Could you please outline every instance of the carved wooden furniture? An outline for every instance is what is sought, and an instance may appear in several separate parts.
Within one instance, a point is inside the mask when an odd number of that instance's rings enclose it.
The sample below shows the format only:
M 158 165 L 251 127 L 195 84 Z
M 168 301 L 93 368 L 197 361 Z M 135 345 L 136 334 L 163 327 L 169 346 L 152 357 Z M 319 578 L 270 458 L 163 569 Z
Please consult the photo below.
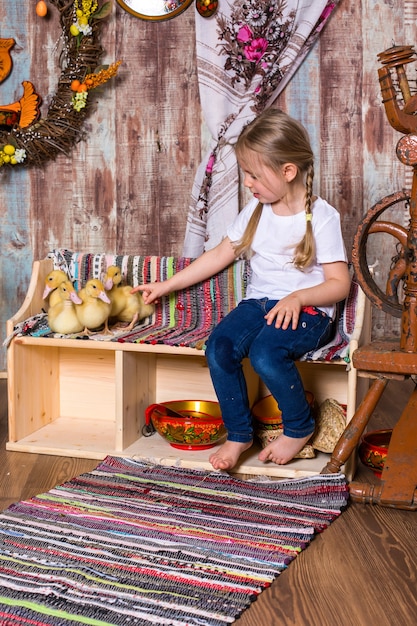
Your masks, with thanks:
M 417 375 L 417 129 L 417 95 L 412 93 L 406 71 L 408 64 L 416 61 L 416 55 L 412 46 L 392 47 L 378 56 L 383 66 L 378 70 L 385 111 L 391 126 L 405 135 L 397 143 L 397 156 L 404 165 L 413 166 L 413 180 L 411 194 L 399 192 L 386 198 L 370 209 L 360 224 L 355 238 L 352 258 L 359 282 L 367 295 L 375 306 L 401 319 L 401 334 L 400 341 L 373 342 L 358 349 L 353 356 L 353 363 L 359 374 L 374 379 L 369 390 L 336 446 L 331 459 L 322 472 L 337 472 L 355 448 L 390 379 L 414 379 Z M 373 503 L 396 508 L 417 510 L 417 390 L 414 390 L 393 431 L 380 482 L 377 486 L 352 482 L 350 486 L 351 500 Z M 368 236 L 381 232 L 389 234 L 397 240 L 397 254 L 393 258 L 384 293 L 374 280 L 368 266 L 367 253 Z M 409 208 L 410 219 L 408 227 L 385 220 L 377 220 L 387 210 L 402 202 Z

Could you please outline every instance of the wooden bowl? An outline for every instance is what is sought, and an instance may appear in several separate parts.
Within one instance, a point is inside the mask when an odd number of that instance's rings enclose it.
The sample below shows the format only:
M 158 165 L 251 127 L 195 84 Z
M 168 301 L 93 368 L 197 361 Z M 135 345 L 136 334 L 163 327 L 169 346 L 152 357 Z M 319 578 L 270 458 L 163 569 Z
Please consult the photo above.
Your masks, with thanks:
M 388 429 L 384 430 L 378 430 L 369 432 L 364 435 L 358 449 L 359 457 L 362 463 L 373 470 L 377 476 L 381 475 L 388 452 L 389 445 L 392 433 L 392 429 Z
M 252 409 L 254 433 L 263 448 L 273 441 L 283 433 L 282 418 L 282 413 L 276 401 L 272 395 L 268 395 L 258 401 L 253 405 Z M 311 446 L 305 446 L 300 454 L 297 458 L 312 458 L 314 455 L 314 451 Z M 306 396 L 310 405 L 313 406 L 315 400 L 312 392 L 306 391 Z
M 182 400 L 149 405 L 145 412 L 146 426 L 152 426 L 172 447 L 184 450 L 202 450 L 210 448 L 216 445 L 226 437 L 226 431 L 218 403 L 213 401 Z
M 261 426 L 264 428 L 273 430 L 277 428 L 282 428 L 282 414 L 276 401 L 272 395 L 269 395 L 256 402 L 252 408 L 252 413 L 257 426 Z M 312 393 L 308 391 L 305 392 L 308 403 L 312 406 L 314 405 L 314 397 Z

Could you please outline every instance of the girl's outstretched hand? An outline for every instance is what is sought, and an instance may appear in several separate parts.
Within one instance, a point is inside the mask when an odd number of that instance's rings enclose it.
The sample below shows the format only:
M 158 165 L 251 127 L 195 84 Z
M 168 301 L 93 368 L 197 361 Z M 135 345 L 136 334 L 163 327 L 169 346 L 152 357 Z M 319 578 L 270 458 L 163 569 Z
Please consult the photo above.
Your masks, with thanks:
M 145 304 L 157 303 L 159 298 L 170 293 L 169 288 L 165 285 L 166 281 L 161 282 L 155 282 L 143 285 L 139 285 L 135 287 L 131 290 L 131 293 L 142 292 L 143 298 Z
M 217 246 L 205 252 L 186 267 L 180 271 L 175 273 L 164 281 L 135 286 L 131 291 L 132 294 L 138 291 L 142 292 L 144 301 L 147 304 L 156 303 L 160 297 L 164 296 L 176 291 L 185 289 L 212 276 L 232 263 L 235 257 L 234 249 L 228 237 L 225 237 Z

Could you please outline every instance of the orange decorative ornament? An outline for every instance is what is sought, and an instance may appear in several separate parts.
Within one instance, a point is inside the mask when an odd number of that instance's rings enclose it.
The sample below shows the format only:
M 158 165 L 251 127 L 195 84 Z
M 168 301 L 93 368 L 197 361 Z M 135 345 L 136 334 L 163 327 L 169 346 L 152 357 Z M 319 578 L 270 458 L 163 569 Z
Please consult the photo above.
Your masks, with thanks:
M 75 92 L 79 90 L 78 89 L 81 83 L 80 82 L 78 79 L 74 79 L 71 83 L 71 90 Z
M 42 98 L 35 92 L 32 82 L 27 81 L 22 82 L 23 90 L 23 95 L 18 101 L 5 105 L 0 105 L 0 125 L 6 127 L 11 127 L 17 125 L 21 128 L 27 127 L 39 118 L 40 112 L 39 106 Z M 6 39 L 0 39 L 0 82 L 4 81 L 10 73 L 12 66 L 12 61 L 10 51 L 15 43 L 15 39 L 10 38 Z
M 10 49 L 14 46 L 15 42 L 14 38 L 0 39 L 0 83 L 4 81 L 10 73 L 12 66 L 12 59 L 10 53 Z
M 46 3 L 45 4 L 44 0 L 41 0 L 37 3 L 36 8 L 36 14 L 40 17 L 44 17 L 46 16 L 48 11 Z
M 17 124 L 19 128 L 26 128 L 39 118 L 40 114 L 40 108 L 41 99 L 39 95 L 35 92 L 33 84 L 29 81 L 23 81 L 23 96 L 17 101 L 8 105 L 0 105 L 0 124 L 7 126 Z

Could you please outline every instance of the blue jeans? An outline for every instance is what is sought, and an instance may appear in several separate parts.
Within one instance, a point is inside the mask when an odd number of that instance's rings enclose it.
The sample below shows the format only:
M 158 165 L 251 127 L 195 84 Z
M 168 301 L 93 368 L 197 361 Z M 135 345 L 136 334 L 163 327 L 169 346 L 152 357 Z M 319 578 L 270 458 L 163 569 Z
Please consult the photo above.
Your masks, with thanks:
M 313 433 L 315 425 L 311 410 L 306 398 L 302 381 L 294 361 L 310 350 L 316 349 L 329 342 L 333 334 L 333 322 L 324 312 L 309 306 L 309 312 L 301 311 L 297 329 L 278 329 L 273 325 L 267 325 L 264 317 L 278 301 L 265 298 L 260 300 L 254 299 L 244 300 L 215 327 L 210 336 L 207 344 L 206 355 L 211 377 L 228 433 L 228 440 L 245 443 L 252 441 L 253 437 L 252 417 L 248 399 L 246 383 L 242 368 L 242 359 L 248 357 L 254 370 L 263 381 L 277 402 L 282 413 L 283 431 L 288 437 L 297 438 L 305 437 Z

